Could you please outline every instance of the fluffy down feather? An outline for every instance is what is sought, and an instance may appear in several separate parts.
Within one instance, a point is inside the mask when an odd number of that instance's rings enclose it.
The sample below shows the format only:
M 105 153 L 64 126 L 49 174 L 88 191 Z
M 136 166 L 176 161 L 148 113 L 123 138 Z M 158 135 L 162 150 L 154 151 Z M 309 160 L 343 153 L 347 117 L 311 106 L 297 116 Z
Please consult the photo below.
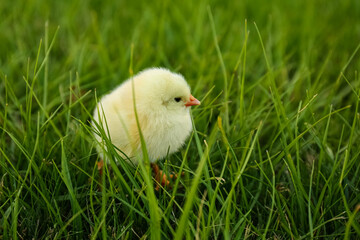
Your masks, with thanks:
M 137 154 L 142 155 L 140 139 L 133 106 L 132 79 L 134 84 L 136 107 L 139 121 L 151 163 L 163 158 L 168 154 L 174 153 L 182 146 L 189 135 L 192 129 L 189 106 L 201 104 L 200 102 L 191 95 L 189 86 L 183 77 L 179 74 L 173 73 L 166 69 L 158 68 L 152 68 L 143 71 L 136 75 L 131 79 L 127 80 L 101 99 L 94 111 L 94 119 L 105 131 L 107 135 L 111 140 L 112 144 L 126 154 L 126 156 L 119 152 L 122 157 L 129 157 L 131 161 L 136 162 L 135 157 Z M 101 136 L 95 133 L 96 140 L 101 144 L 102 140 Z M 96 148 L 103 159 L 102 149 L 100 145 Z M 96 129 L 94 122 L 93 127 Z

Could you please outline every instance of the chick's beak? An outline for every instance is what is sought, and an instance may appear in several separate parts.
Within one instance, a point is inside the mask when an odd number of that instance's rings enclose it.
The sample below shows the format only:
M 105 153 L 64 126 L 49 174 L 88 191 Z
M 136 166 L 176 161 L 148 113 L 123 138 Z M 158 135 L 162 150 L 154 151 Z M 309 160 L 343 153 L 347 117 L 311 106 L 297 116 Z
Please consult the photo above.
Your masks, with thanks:
M 185 103 L 185 106 L 189 107 L 188 106 L 200 105 L 200 101 L 198 100 L 190 94 L 190 98 L 188 102 Z

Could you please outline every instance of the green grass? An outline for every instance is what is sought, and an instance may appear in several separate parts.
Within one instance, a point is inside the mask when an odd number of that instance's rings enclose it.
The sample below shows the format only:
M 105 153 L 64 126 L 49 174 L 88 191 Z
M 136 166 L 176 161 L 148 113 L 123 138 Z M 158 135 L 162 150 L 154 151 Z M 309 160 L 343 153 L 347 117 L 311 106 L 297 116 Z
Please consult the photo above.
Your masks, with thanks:
M 360 239 L 360 120 L 359 115 L 360 71 L 360 1 L 294 1 L 206 1 L 106 1 L 64 1 L 17 0 L 0 2 L 0 239 L 138 239 L 308 239 L 313 238 Z M 160 162 L 165 171 L 185 172 L 185 176 L 173 183 L 173 190 L 154 191 L 148 163 L 132 166 L 120 158 L 107 138 L 109 165 L 100 179 L 96 163 L 98 159 L 90 126 L 91 114 L 98 98 L 138 71 L 152 66 L 161 66 L 182 73 L 191 85 L 193 94 L 203 103 L 192 110 L 194 131 L 182 150 Z

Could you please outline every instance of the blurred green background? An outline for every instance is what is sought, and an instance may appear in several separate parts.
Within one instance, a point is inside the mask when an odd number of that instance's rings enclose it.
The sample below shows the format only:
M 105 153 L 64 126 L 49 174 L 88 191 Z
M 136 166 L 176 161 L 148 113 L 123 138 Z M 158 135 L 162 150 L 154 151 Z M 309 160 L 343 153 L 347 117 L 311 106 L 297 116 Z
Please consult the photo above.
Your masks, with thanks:
M 34 62 L 40 39 L 44 39 L 44 22 L 49 21 L 49 35 L 51 39 L 56 29 L 60 25 L 59 33 L 51 55 L 50 72 L 57 78 L 71 71 L 79 72 L 84 82 L 92 84 L 88 87 L 110 88 L 121 80 L 128 77 L 128 70 L 131 44 L 134 44 L 134 72 L 150 66 L 162 66 L 181 71 L 192 82 L 201 79 L 202 75 L 210 73 L 214 75 L 214 80 L 220 88 L 222 80 L 219 63 L 215 49 L 206 7 L 210 6 L 213 12 L 217 35 L 223 57 L 229 72 L 233 70 L 242 47 L 244 38 L 244 23 L 247 18 L 249 33 L 247 67 L 247 82 L 258 79 L 266 70 L 258 38 L 253 22 L 257 24 L 261 33 L 273 67 L 278 68 L 286 66 L 288 78 L 292 78 L 295 73 L 313 75 L 318 72 L 329 54 L 332 54 L 324 71 L 325 75 L 322 87 L 328 87 L 327 80 L 332 82 L 359 43 L 360 25 L 358 19 L 360 15 L 360 3 L 356 1 L 273 1 L 269 3 L 262 1 L 156 1 L 149 2 L 142 1 L 5 1 L 1 3 L 0 43 L 1 68 L 2 74 L 21 78 L 26 69 L 27 58 Z M 352 67 L 356 65 L 357 61 L 352 61 Z M 355 67 L 348 71 L 353 74 Z
M 360 171 L 359 120 L 358 109 L 360 80 L 358 72 L 360 64 L 360 1 L 293 0 L 289 1 L 212 1 L 208 0 L 190 1 L 95 1 L 67 0 L 59 1 L 21 0 L 3 1 L 0 6 L 0 239 L 14 238 L 103 238 L 144 239 L 155 236 L 146 196 L 142 195 L 141 183 L 131 187 L 137 193 L 136 198 L 124 190 L 123 183 L 109 174 L 110 189 L 105 197 L 93 187 L 97 155 L 87 123 L 95 104 L 95 94 L 101 96 L 129 77 L 131 50 L 133 45 L 133 73 L 149 67 L 164 67 L 183 74 L 192 88 L 193 95 L 202 101 L 202 105 L 192 111 L 201 146 L 205 149 L 212 128 L 217 128 L 219 115 L 223 120 L 214 144 L 209 147 L 209 159 L 206 168 L 210 173 L 203 176 L 198 187 L 198 196 L 193 199 L 194 211 L 186 217 L 186 228 L 177 228 L 200 158 L 198 146 L 192 141 L 188 150 L 183 150 L 170 158 L 175 166 L 181 166 L 183 156 L 189 156 L 185 166 L 188 173 L 184 191 L 157 194 L 159 208 L 165 212 L 158 230 L 163 238 L 171 239 L 182 231 L 188 239 L 216 239 L 269 238 L 273 239 L 328 238 L 355 238 L 359 236 Z M 239 179 L 235 177 L 243 167 L 245 171 Z M 220 174 L 225 181 L 224 186 L 218 183 Z M 263 126 L 257 138 L 253 132 L 260 131 L 261 121 Z M 69 160 L 69 172 L 63 170 Z M 108 215 L 107 205 L 113 207 Z M 235 193 L 229 195 L 233 186 Z M 249 162 L 245 161 L 249 153 Z

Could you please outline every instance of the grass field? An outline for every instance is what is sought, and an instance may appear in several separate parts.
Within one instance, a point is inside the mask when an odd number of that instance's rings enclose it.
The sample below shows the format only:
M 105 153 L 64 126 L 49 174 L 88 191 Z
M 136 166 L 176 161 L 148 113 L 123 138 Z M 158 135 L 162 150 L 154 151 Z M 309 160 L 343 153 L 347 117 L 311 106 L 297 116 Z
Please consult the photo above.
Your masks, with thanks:
M 0 239 L 225 239 L 360 239 L 360 119 L 359 115 L 360 77 L 360 1 L 295 0 L 291 1 L 174 1 L 69 1 L 14 0 L 0 2 Z M 184 75 L 202 105 L 192 109 L 194 131 L 181 151 L 159 162 L 166 171 L 185 172 L 185 176 L 173 184 L 174 189 L 155 191 L 146 168 L 132 167 L 119 157 L 109 143 L 110 165 L 100 179 L 96 165 L 98 158 L 89 123 L 96 100 L 134 73 L 153 66 L 165 67 Z

